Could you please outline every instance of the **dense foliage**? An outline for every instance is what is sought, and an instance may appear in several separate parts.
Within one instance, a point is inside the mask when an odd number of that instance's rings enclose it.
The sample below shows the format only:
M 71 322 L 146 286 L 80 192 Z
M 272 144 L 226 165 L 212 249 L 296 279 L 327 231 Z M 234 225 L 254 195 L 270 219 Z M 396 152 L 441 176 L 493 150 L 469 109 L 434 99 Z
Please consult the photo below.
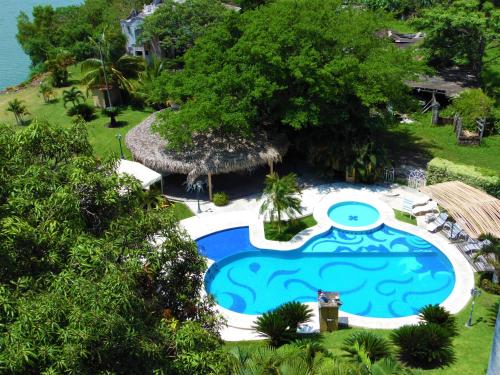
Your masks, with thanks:
M 95 37 L 106 30 L 108 34 L 113 53 L 119 56 L 124 52 L 124 39 L 120 30 L 119 20 L 127 16 L 133 8 L 140 8 L 148 0 L 87 0 L 80 5 L 55 8 L 49 5 L 45 6 L 40 5 L 33 8 L 32 17 L 22 11 L 18 18 L 18 31 L 17 38 L 23 49 L 30 56 L 33 66 L 42 63 L 49 59 L 54 50 L 63 49 L 69 51 L 79 62 L 93 55 L 93 48 L 89 38 Z
M 194 44 L 195 39 L 204 34 L 208 26 L 224 18 L 229 11 L 218 0 L 187 0 L 182 2 L 178 2 L 173 0 L 167 0 L 152 15 L 146 18 L 142 27 L 141 36 L 141 41 L 149 43 L 152 47 L 157 56 L 163 56 L 172 58 L 176 56 L 181 55 Z
M 255 128 L 286 132 L 303 140 L 302 150 L 309 151 L 311 160 L 341 171 L 357 157 L 357 150 L 372 140 L 377 147 L 376 134 L 382 130 L 379 125 L 388 105 L 399 108 L 404 104 L 408 89 L 402 82 L 417 70 L 418 63 L 411 57 L 411 52 L 398 50 L 387 41 L 376 36 L 384 21 L 384 14 L 345 7 L 335 0 L 288 1 L 282 0 L 230 17 L 210 28 L 185 55 L 185 69 L 172 74 L 167 84 L 170 97 L 182 105 L 177 112 L 167 111 L 161 114 L 157 130 L 175 147 L 190 142 L 192 133 L 212 130 L 250 135 Z M 321 150 L 321 156 L 316 156 L 316 150 Z M 303 129 L 307 134 L 299 134 Z
M 496 120 L 491 118 L 492 114 L 492 109 L 494 104 L 494 100 L 490 98 L 480 89 L 467 89 L 460 93 L 453 101 L 451 108 L 454 112 L 459 114 L 465 127 L 472 130 L 476 130 L 477 127 L 476 120 L 486 120 L 491 123 Z M 486 131 L 491 130 L 495 130 L 494 127 L 488 124 L 490 129 L 486 129 Z
M 423 44 L 427 49 L 430 63 L 437 67 L 444 67 L 452 65 L 457 65 L 465 67 L 473 71 L 480 80 L 484 65 L 484 57 L 487 49 L 498 50 L 500 30 L 500 12 L 491 2 L 475 0 L 462 0 L 445 2 L 422 12 L 422 16 L 416 19 L 416 26 L 426 29 L 426 37 Z
M 86 374 L 109 373 L 152 373 L 158 371 L 176 374 L 209 373 L 226 363 L 216 334 L 219 320 L 211 311 L 211 300 L 199 298 L 206 266 L 195 245 L 178 226 L 171 210 L 144 210 L 142 190 L 138 181 L 114 173 L 115 161 L 100 161 L 93 157 L 84 125 L 77 124 L 69 129 L 54 127 L 42 122 L 35 122 L 29 127 L 15 132 L 10 126 L 0 125 L 0 329 L 0 372 L 16 374 L 37 373 L 73 373 Z M 159 245 L 158 238 L 166 239 Z

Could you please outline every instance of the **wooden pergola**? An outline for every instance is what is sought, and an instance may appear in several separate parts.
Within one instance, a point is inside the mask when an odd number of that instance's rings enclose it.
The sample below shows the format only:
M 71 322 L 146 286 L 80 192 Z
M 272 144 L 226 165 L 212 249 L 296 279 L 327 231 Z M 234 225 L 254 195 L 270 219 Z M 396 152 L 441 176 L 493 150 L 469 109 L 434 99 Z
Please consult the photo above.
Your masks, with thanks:
M 420 191 L 427 194 L 445 209 L 467 233 L 471 237 L 476 238 L 483 234 L 491 234 L 500 239 L 500 200 L 480 190 L 459 181 L 451 181 L 427 186 L 420 188 Z

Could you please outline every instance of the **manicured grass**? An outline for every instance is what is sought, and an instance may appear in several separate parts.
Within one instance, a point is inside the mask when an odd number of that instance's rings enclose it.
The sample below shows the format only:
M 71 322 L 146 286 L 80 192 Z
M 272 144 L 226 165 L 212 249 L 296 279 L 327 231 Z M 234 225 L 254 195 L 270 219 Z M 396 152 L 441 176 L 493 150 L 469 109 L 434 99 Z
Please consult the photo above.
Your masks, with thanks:
M 394 209 L 396 219 L 409 224 L 417 225 L 417 222 L 415 217 L 414 216 L 410 216 L 409 214 L 399 210 Z
M 269 240 L 282 241 L 288 241 L 301 231 L 317 224 L 315 220 L 311 214 L 302 218 L 294 220 L 281 222 L 281 233 L 278 229 L 278 222 L 265 222 L 264 224 L 265 238 Z
M 188 206 L 181 202 L 176 202 L 171 205 L 174 211 L 174 212 L 179 221 L 193 216 L 195 215 L 193 213 Z
M 100 157 L 111 155 L 119 156 L 120 154 L 118 141 L 116 137 L 119 133 L 123 136 L 122 143 L 125 157 L 130 158 L 131 154 L 125 146 L 124 141 L 125 134 L 133 127 L 139 123 L 149 115 L 152 111 L 148 109 L 141 110 L 128 107 L 123 109 L 123 112 L 117 117 L 120 127 L 116 128 L 108 128 L 109 118 L 101 114 L 99 109 L 96 109 L 96 118 L 88 123 L 89 142 L 93 145 L 95 154 Z M 55 89 L 56 95 L 56 101 L 46 104 L 38 91 L 38 87 L 29 87 L 18 92 L 5 94 L 0 95 L 0 123 L 7 123 L 12 124 L 17 127 L 13 114 L 6 111 L 7 103 L 14 98 L 24 101 L 31 115 L 26 119 L 35 120 L 46 120 L 53 124 L 65 126 L 70 126 L 72 122 L 72 118 L 66 115 L 66 111 L 62 99 L 62 91 L 71 88 L 69 87 Z M 79 69 L 74 67 L 70 70 L 72 82 L 76 82 L 80 77 Z M 86 89 L 83 85 L 74 84 L 85 94 Z M 92 104 L 92 100 L 90 96 L 86 101 L 88 104 Z M 72 105 L 68 103 L 68 108 Z
M 471 375 L 484 374 L 488 365 L 494 331 L 494 327 L 488 319 L 488 310 L 500 297 L 483 291 L 483 292 L 476 300 L 472 328 L 466 328 L 465 325 L 469 316 L 471 305 L 470 303 L 460 312 L 456 315 L 459 334 L 454 340 L 454 346 L 457 359 L 453 365 L 445 368 L 430 370 L 421 370 L 421 374 L 457 375 Z M 359 328 L 349 328 L 330 333 L 322 334 L 321 343 L 335 355 L 341 356 L 343 353 L 341 349 L 344 339 L 353 333 L 365 329 Z M 246 342 L 227 342 L 225 346 L 229 349 L 236 346 L 244 348 L 255 348 L 266 345 L 266 341 L 248 341 Z M 389 338 L 392 330 L 384 330 L 368 329 L 371 331 L 385 337 Z
M 412 124 L 399 124 L 392 128 L 390 132 L 391 136 L 388 140 L 388 148 L 395 158 L 402 156 L 413 158 L 420 158 L 427 161 L 434 157 L 444 158 L 456 163 L 476 166 L 480 168 L 483 173 L 491 175 L 500 175 L 500 135 L 484 137 L 481 146 L 469 146 L 457 145 L 452 125 L 434 126 L 430 124 L 430 113 L 416 119 L 416 122 Z

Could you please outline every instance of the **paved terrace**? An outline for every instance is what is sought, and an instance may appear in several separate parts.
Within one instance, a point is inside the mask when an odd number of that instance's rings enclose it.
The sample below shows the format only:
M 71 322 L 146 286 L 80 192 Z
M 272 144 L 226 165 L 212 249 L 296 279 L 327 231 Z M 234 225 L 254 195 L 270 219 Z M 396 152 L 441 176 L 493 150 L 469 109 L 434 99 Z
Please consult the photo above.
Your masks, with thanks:
M 474 285 L 473 269 L 455 246 L 439 234 L 432 234 L 423 229 L 423 218 L 419 218 L 420 226 L 415 226 L 395 220 L 392 209 L 402 209 L 404 198 L 410 199 L 416 204 L 423 204 L 429 200 L 428 196 L 403 186 L 395 185 L 390 186 L 349 184 L 345 183 L 331 183 L 303 189 L 302 194 L 303 215 L 313 214 L 319 224 L 301 232 L 288 242 L 269 241 L 264 238 L 262 218 L 259 214 L 258 195 L 232 201 L 227 207 L 217 207 L 209 202 L 201 202 L 202 213 L 181 221 L 182 225 L 194 239 L 214 232 L 233 227 L 250 226 L 250 240 L 254 246 L 284 251 L 298 248 L 312 237 L 328 230 L 331 224 L 322 218 L 322 213 L 339 197 L 369 202 L 378 208 L 385 224 L 417 235 L 435 245 L 448 257 L 454 268 L 456 275 L 456 282 L 454 290 L 442 304 L 453 313 L 460 311 L 469 300 L 470 290 Z M 221 333 L 223 339 L 228 341 L 251 340 L 264 338 L 251 329 L 257 316 L 237 313 L 218 306 L 219 312 L 227 319 L 228 325 Z M 340 311 L 340 317 L 348 320 L 349 325 L 371 328 L 391 329 L 406 324 L 415 324 L 418 320 L 417 316 L 398 318 L 370 318 L 350 314 Z M 319 323 L 317 303 L 309 303 L 315 314 L 308 326 L 304 327 L 305 331 L 317 331 Z M 197 201 L 187 201 L 188 206 L 196 213 Z M 209 259 L 209 266 L 214 262 Z

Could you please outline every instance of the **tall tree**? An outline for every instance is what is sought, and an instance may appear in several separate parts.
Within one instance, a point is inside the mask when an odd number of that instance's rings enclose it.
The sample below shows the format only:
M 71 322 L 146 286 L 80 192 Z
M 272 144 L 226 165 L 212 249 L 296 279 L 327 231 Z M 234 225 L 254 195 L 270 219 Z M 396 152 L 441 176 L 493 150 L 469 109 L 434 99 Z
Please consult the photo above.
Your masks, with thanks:
M 333 161 L 329 164 L 341 170 L 353 160 L 352 144 L 359 144 L 358 148 L 373 138 L 371 132 L 390 104 L 395 108 L 403 108 L 409 91 L 403 81 L 417 71 L 420 64 L 412 57 L 412 51 L 401 51 L 375 34 L 384 25 L 384 14 L 346 7 L 336 0 L 297 0 L 282 0 L 230 17 L 209 29 L 184 56 L 185 70 L 170 74 L 168 88 L 171 98 L 182 105 L 179 111 L 162 113 L 156 125 L 157 131 L 168 140 L 172 147 L 180 146 L 193 132 L 205 132 L 211 129 L 249 135 L 256 128 L 286 132 L 299 141 L 317 140 L 313 147 L 303 147 L 308 152 L 322 144 Z
M 165 0 L 162 5 L 155 13 L 145 19 L 142 29 L 140 37 L 142 41 L 150 44 L 157 55 L 164 55 L 168 57 L 174 57 L 182 54 L 194 44 L 195 39 L 204 34 L 208 26 L 222 19 L 229 11 L 218 0 L 187 0 L 182 2 L 178 2 L 173 0 Z
M 179 227 L 171 210 L 144 210 L 140 183 L 132 178 L 115 174 L 116 162 L 112 160 L 100 161 L 93 156 L 84 124 L 77 124 L 70 128 L 57 127 L 35 121 L 30 127 L 17 131 L 5 125 L 0 125 L 0 291 L 0 370 L 12 374 L 41 373 L 75 373 L 82 374 L 115 373 L 139 374 L 152 373 L 204 374 L 223 371 L 225 356 L 216 332 L 219 320 L 213 312 L 210 300 L 200 296 L 206 263 L 198 253 L 196 245 Z M 157 244 L 154 238 L 166 238 L 164 244 Z
M 113 55 L 109 41 L 104 32 L 100 37 L 93 40 L 96 57 L 88 59 L 82 62 L 81 69 L 84 74 L 81 80 L 82 83 L 87 85 L 91 89 L 97 87 L 110 87 L 120 88 L 126 91 L 132 91 L 133 88 L 130 79 L 137 78 L 140 72 L 144 70 L 145 65 L 143 59 L 138 57 L 132 56 L 125 54 L 117 58 Z
M 476 0 L 462 0 L 460 1 L 446 2 L 440 5 L 425 10 L 420 17 L 415 20 L 416 25 L 426 30 L 426 36 L 424 43 L 429 55 L 430 63 L 438 67 L 457 65 L 471 69 L 478 79 L 481 79 L 487 49 L 499 51 L 500 45 L 500 11 L 488 2 Z

